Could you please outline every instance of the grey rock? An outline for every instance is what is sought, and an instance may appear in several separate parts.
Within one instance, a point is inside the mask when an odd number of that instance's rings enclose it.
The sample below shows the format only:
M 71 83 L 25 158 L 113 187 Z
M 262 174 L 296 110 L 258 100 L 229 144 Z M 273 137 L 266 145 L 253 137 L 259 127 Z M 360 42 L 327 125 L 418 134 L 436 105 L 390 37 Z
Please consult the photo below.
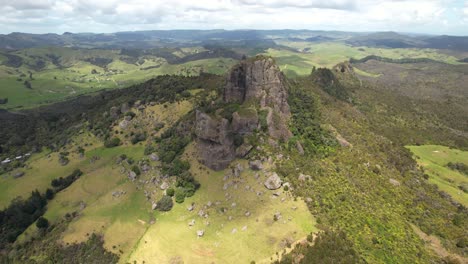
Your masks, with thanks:
M 390 177 L 389 182 L 394 186 L 399 186 L 402 184 L 400 182 L 395 179 L 391 178 Z
M 241 158 L 242 158 L 249 154 L 248 153 L 252 150 L 253 146 L 249 144 L 244 143 L 236 149 L 235 153 L 236 157 Z
M 125 119 L 123 120 L 119 123 L 119 127 L 122 129 L 126 129 L 129 125 L 130 123 L 131 122 Z
M 159 157 L 156 153 L 152 153 L 150 156 L 150 159 L 153 161 L 159 161 Z
M 298 151 L 300 155 L 304 155 L 304 150 L 302 144 L 301 145 L 300 141 L 296 141 L 296 148 Z
M 26 174 L 22 171 L 17 171 L 19 172 L 17 172 L 12 176 L 16 179 L 17 178 L 19 178 L 25 175 Z
M 275 173 L 272 173 L 266 180 L 264 183 L 264 185 L 267 189 L 271 190 L 275 190 L 281 187 L 282 183 L 282 181 L 279 176 Z
M 163 182 L 160 186 L 160 187 L 161 190 L 165 190 L 169 188 L 169 184 L 167 182 Z
M 259 160 L 255 160 L 253 161 L 249 161 L 249 165 L 250 169 L 255 170 L 262 170 L 263 168 L 262 162 Z
M 204 230 L 198 230 L 197 233 L 198 238 L 199 237 L 203 237 L 204 234 Z
M 134 171 L 130 170 L 128 173 L 128 177 L 131 181 L 135 181 L 137 177 L 137 175 Z

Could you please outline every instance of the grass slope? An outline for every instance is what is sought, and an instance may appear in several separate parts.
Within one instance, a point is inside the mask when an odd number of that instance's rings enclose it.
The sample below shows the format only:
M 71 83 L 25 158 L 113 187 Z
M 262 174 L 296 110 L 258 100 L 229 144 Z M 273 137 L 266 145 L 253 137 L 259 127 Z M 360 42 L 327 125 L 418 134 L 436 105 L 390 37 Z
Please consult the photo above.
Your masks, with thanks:
M 170 213 L 156 213 L 156 223 L 150 227 L 137 246 L 128 261 L 140 263 L 174 263 L 178 261 L 183 261 L 189 263 L 248 263 L 253 260 L 259 263 L 270 263 L 270 257 L 286 248 L 287 244 L 302 239 L 311 232 L 316 231 L 314 219 L 301 199 L 295 201 L 289 193 L 278 189 L 279 197 L 273 196 L 273 191 L 266 190 L 263 186 L 264 176 L 256 181 L 253 171 L 245 170 L 240 177 L 237 190 L 234 185 L 223 191 L 223 185 L 228 181 L 223 181 L 224 171 L 214 172 L 199 164 L 194 158 L 194 144 L 188 146 L 184 157 L 190 161 L 193 175 L 201 183 L 201 187 L 192 198 L 188 198 L 182 205 L 176 204 Z M 209 215 L 208 219 L 197 215 L 198 211 L 210 201 L 214 204 L 205 210 Z M 283 218 L 278 221 L 273 221 L 273 215 L 277 212 L 281 212 Z M 196 230 L 205 230 L 205 235 L 199 239 L 196 234 Z M 185 208 L 195 202 L 195 210 L 191 212 Z M 196 223 L 192 228 L 187 225 L 193 218 Z M 229 193 L 233 197 L 227 201 L 225 193 Z M 219 212 L 222 207 L 229 209 L 226 213 Z M 246 161 L 239 161 L 243 166 L 247 167 Z M 262 191 L 263 195 L 257 196 L 256 191 Z M 247 211 L 251 212 L 251 216 L 244 216 Z M 251 186 L 251 190 L 244 189 L 246 185 Z M 231 221 L 227 220 L 230 216 L 234 217 Z M 232 203 L 237 204 L 233 208 Z M 246 226 L 246 230 L 241 229 Z
M 425 145 L 421 146 L 408 146 L 407 148 L 414 154 L 419 165 L 423 167 L 429 176 L 429 181 L 434 184 L 435 184 L 443 191 L 451 195 L 453 199 L 466 206 L 468 206 L 468 194 L 462 191 L 458 186 L 468 184 L 468 176 L 464 175 L 457 171 L 451 169 L 446 166 L 448 162 L 459 162 L 468 164 L 468 151 L 459 150 L 437 145 Z

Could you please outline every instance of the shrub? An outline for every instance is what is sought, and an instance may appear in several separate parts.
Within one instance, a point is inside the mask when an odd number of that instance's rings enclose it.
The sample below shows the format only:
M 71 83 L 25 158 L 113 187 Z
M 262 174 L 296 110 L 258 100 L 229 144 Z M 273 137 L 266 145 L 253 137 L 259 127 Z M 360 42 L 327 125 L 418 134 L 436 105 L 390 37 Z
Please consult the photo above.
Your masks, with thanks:
M 173 206 L 173 202 L 171 197 L 165 195 L 157 202 L 157 206 L 158 210 L 163 211 L 169 211 L 171 210 Z
M 133 165 L 131 169 L 134 173 L 135 171 L 135 173 L 138 177 L 141 173 L 141 172 L 138 166 L 137 165 Z
M 185 193 L 183 189 L 181 188 L 177 188 L 177 189 L 175 193 L 175 201 L 178 203 L 183 203 L 185 199 Z
M 49 188 L 46 190 L 45 196 L 47 200 L 50 200 L 54 198 L 55 194 L 53 190 Z
M 37 228 L 41 229 L 45 229 L 49 227 L 49 221 L 47 219 L 43 217 L 39 217 L 37 220 L 36 225 Z
M 106 140 L 104 144 L 105 147 L 110 148 L 114 147 L 119 146 L 121 142 L 119 138 L 115 137 L 112 138 L 107 140 Z
M 166 191 L 166 195 L 172 197 L 174 196 L 175 192 L 176 191 L 172 188 L 168 188 Z

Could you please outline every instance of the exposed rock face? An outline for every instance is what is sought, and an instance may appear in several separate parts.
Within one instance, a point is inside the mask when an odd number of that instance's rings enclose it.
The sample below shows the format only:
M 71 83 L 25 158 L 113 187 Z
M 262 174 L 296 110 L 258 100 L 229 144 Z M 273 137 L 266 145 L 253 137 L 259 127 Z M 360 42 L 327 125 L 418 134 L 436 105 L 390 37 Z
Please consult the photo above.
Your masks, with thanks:
M 254 99 L 259 100 L 261 107 L 273 107 L 275 111 L 276 111 L 289 115 L 290 111 L 287 101 L 287 90 L 285 84 L 285 78 L 272 58 L 260 58 L 262 59 L 244 60 L 232 69 L 228 76 L 223 98 L 225 102 L 233 102 L 242 103 L 247 100 Z
M 234 67 L 227 77 L 223 97 L 224 102 L 241 104 L 240 110 L 233 113 L 231 123 L 226 119 L 216 115 L 209 115 L 200 111 L 196 111 L 196 125 L 195 132 L 197 136 L 197 145 L 200 162 L 214 170 L 225 169 L 236 156 L 241 157 L 245 156 L 252 148 L 247 145 L 242 145 L 236 148 L 234 144 L 234 137 L 248 135 L 259 127 L 259 113 L 250 103 L 254 102 L 260 106 L 260 110 L 267 112 L 266 119 L 269 135 L 275 139 L 288 139 L 292 135 L 287 126 L 290 116 L 290 110 L 287 101 L 287 91 L 285 77 L 271 58 L 258 57 L 252 60 L 244 60 Z
M 228 119 L 217 119 L 203 112 L 197 111 L 196 114 L 196 125 L 195 132 L 197 136 L 197 144 L 200 162 L 215 170 L 220 170 L 226 168 L 235 157 L 235 149 L 233 139 L 230 133 L 231 131 Z

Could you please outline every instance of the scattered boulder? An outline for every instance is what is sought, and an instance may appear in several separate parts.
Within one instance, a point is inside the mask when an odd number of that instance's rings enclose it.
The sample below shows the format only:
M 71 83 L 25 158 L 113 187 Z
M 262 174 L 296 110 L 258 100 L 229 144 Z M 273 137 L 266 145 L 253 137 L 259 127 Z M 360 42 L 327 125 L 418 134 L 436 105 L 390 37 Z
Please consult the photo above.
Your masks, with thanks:
M 170 187 L 168 183 L 167 182 L 163 182 L 160 186 L 161 191 L 162 190 L 165 190 L 169 188 Z
M 249 144 L 244 143 L 236 149 L 236 157 L 241 158 L 243 158 L 248 155 L 248 153 L 252 150 L 253 146 Z
M 400 182 L 395 179 L 391 178 L 390 177 L 389 182 L 394 186 L 399 186 L 402 184 Z
M 123 120 L 119 123 L 119 127 L 122 129 L 125 129 L 129 126 L 130 122 L 130 121 L 125 119 Z
M 243 166 L 239 163 L 237 163 L 232 169 L 232 175 L 236 177 L 239 177 L 241 173 L 243 170 Z
M 137 177 L 137 175 L 134 171 L 130 170 L 128 173 L 128 177 L 131 181 L 135 181 Z
M 188 225 L 190 226 L 194 226 L 195 224 L 195 219 L 192 219 L 189 223 Z
M 300 173 L 298 177 L 298 180 L 303 182 L 307 180 L 311 180 L 311 176 L 310 175 L 306 175 L 302 173 Z
M 130 109 L 129 105 L 127 104 L 129 103 L 124 103 L 122 104 L 120 109 L 121 113 L 127 113 Z
M 25 173 L 23 171 L 20 171 L 16 172 L 13 176 L 13 178 L 17 179 L 15 178 L 20 178 L 20 177 L 24 176 Z
M 111 107 L 109 111 L 109 113 L 110 117 L 114 119 L 118 118 L 119 114 L 120 114 L 120 110 L 119 108 L 114 106 L 115 107 Z
M 156 210 L 157 208 L 157 203 L 156 202 L 152 202 L 152 210 Z
M 264 183 L 264 185 L 267 189 L 271 190 L 275 190 L 281 187 L 282 183 L 282 182 L 281 178 L 276 174 L 278 173 L 272 173 L 266 180 Z
M 243 226 L 241 230 L 244 231 L 248 230 L 247 229 L 247 226 Z
M 153 161 L 159 161 L 159 157 L 156 153 L 152 153 L 149 158 Z
M 191 205 L 187 207 L 188 212 L 189 211 L 193 211 L 194 209 L 194 203 L 191 204 Z
M 237 233 L 237 229 L 235 228 L 234 229 L 233 228 L 231 232 L 232 234 Z
M 253 161 L 249 161 L 249 165 L 250 169 L 255 170 L 262 170 L 263 168 L 262 162 L 259 160 L 255 160 Z
M 251 215 L 250 211 L 247 211 L 245 214 L 246 217 L 249 217 Z
M 304 150 L 302 144 L 301 145 L 300 141 L 296 141 L 296 148 L 298 151 L 300 155 L 304 155 Z
M 312 198 L 308 197 L 306 199 L 305 197 L 305 201 L 308 203 L 311 203 L 313 201 Z
M 204 230 L 198 230 L 197 233 L 198 238 L 199 237 L 203 237 L 204 234 Z

